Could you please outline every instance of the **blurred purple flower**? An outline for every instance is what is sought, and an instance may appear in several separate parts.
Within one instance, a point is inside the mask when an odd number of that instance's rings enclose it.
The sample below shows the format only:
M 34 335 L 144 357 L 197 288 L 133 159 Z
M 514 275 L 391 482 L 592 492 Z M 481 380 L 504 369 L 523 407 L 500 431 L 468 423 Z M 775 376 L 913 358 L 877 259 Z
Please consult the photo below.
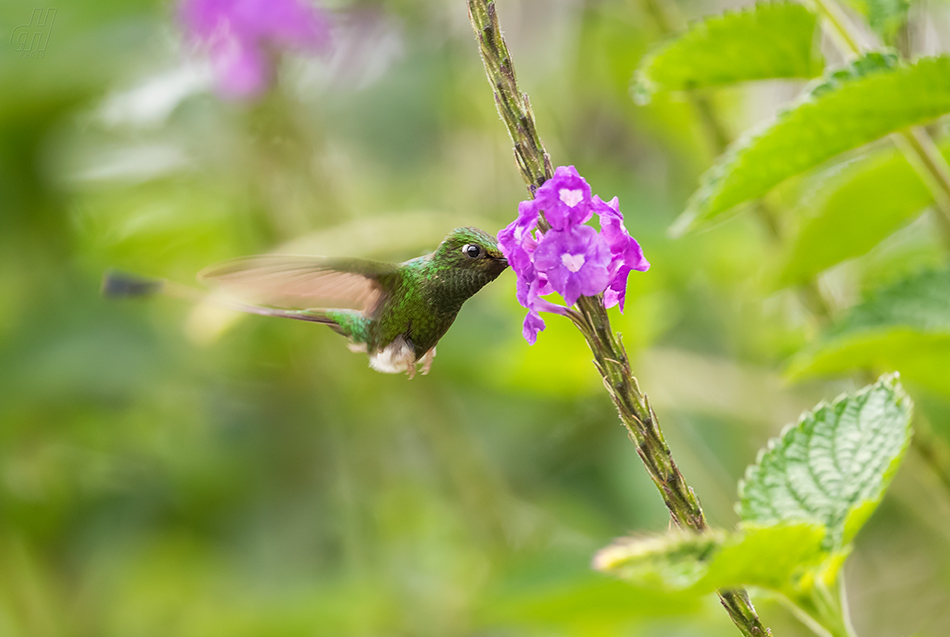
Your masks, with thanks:
M 535 199 L 521 202 L 517 219 L 499 232 L 499 246 L 517 275 L 517 297 L 520 304 L 529 310 L 524 322 L 523 335 L 531 345 L 536 341 L 537 334 L 546 327 L 539 312 L 567 313 L 567 308 L 540 298 L 554 292 L 561 294 L 568 306 L 574 305 L 581 296 L 594 296 L 603 292 L 605 308 L 620 304 L 621 313 L 624 308 L 627 277 L 631 270 L 646 271 L 650 267 L 637 241 L 630 236 L 624 225 L 617 197 L 606 203 L 598 196 L 591 197 L 591 188 L 574 167 L 557 167 L 554 177 L 538 188 Z M 585 224 L 596 211 L 601 223 L 601 233 Z M 542 211 L 552 229 L 543 234 L 537 228 Z
M 272 80 L 274 59 L 283 50 L 318 52 L 325 50 L 329 42 L 329 21 L 325 13 L 305 0 L 182 0 L 179 9 L 179 18 L 190 40 L 207 46 L 214 71 L 219 92 L 225 97 L 238 98 L 254 97 L 264 91 Z

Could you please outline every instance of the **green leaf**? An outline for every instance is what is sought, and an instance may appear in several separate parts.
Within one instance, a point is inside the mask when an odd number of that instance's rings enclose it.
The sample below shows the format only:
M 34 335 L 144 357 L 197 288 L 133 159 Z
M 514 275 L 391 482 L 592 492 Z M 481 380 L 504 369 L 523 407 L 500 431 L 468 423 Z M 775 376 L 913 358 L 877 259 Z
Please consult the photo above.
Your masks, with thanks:
M 824 270 L 846 260 L 863 255 L 901 227 L 921 214 L 934 201 L 931 193 L 913 168 L 898 150 L 889 149 L 856 162 L 826 180 L 814 197 L 805 205 L 813 210 L 793 240 L 778 277 L 778 285 L 786 286 L 805 282 Z M 950 144 L 943 144 L 944 156 L 950 159 Z
M 814 375 L 838 373 L 858 368 L 883 367 L 900 369 L 903 375 L 936 391 L 950 394 L 950 375 L 946 371 L 950 353 L 950 268 L 920 272 L 880 291 L 863 303 L 853 308 L 847 316 L 832 327 L 815 347 L 794 357 L 786 373 L 793 378 Z
M 830 555 L 821 547 L 826 533 L 823 525 L 809 522 L 769 526 L 747 525 L 741 531 L 729 534 L 720 532 L 697 535 L 678 532 L 665 535 L 621 540 L 597 553 L 594 564 L 596 569 L 615 575 L 643 588 L 658 588 L 669 591 L 688 591 L 701 595 L 723 587 L 755 586 L 782 591 L 797 588 L 797 583 L 819 567 Z
M 557 564 L 557 558 L 548 557 L 531 560 L 527 567 L 522 563 L 509 564 L 495 577 L 486 583 L 476 606 L 472 609 L 475 624 L 485 630 L 475 630 L 475 634 L 492 633 L 500 627 L 525 626 L 557 626 L 560 632 L 567 626 L 603 626 L 607 634 L 623 634 L 625 626 L 633 620 L 694 614 L 701 610 L 694 596 L 683 594 L 677 595 L 657 587 L 645 588 L 632 587 L 624 582 L 610 580 L 590 571 L 586 563 Z
M 789 427 L 761 453 L 756 464 L 750 467 L 740 485 L 739 513 L 743 521 L 764 525 L 785 522 L 811 521 L 821 523 L 826 527 L 825 548 L 838 551 L 845 549 L 881 498 L 909 443 L 912 402 L 903 392 L 895 375 L 885 377 L 856 393 L 843 395 L 830 404 L 821 404 L 814 410 L 803 415 L 798 424 Z
M 782 181 L 811 169 L 840 154 L 910 126 L 921 124 L 950 112 L 950 56 L 921 59 L 914 64 L 896 65 L 894 56 L 875 53 L 825 77 L 791 107 L 781 113 L 770 123 L 736 142 L 704 176 L 686 211 L 675 224 L 675 230 L 679 232 L 695 228 L 720 217 L 726 212 L 749 200 L 763 196 Z
M 721 551 L 729 537 L 722 533 L 711 532 L 703 535 L 684 532 L 672 532 L 665 535 L 621 539 L 598 552 L 594 560 L 594 567 L 603 572 L 611 573 L 639 586 L 647 588 L 656 587 L 671 591 L 692 589 L 707 575 L 710 563 L 715 555 Z
M 821 74 L 824 64 L 816 39 L 817 16 L 798 3 L 760 3 L 749 9 L 707 18 L 691 25 L 683 35 L 662 45 L 643 59 L 634 77 L 634 96 L 641 102 L 647 102 L 654 93 L 661 91 L 676 91 L 723 85 L 738 82 L 775 78 L 811 78 Z
M 857 369 L 898 369 L 904 378 L 946 396 L 950 396 L 950 376 L 947 372 L 947 362 L 950 358 L 950 337 L 946 334 L 924 333 L 911 329 L 899 327 L 859 333 L 827 343 L 817 351 L 803 354 L 794 359 L 787 372 L 788 377 L 794 380 L 805 377 L 834 375 Z
M 819 567 L 829 556 L 822 546 L 827 531 L 821 524 L 802 522 L 767 526 L 744 524 L 740 537 L 726 544 L 710 563 L 707 574 L 699 585 L 710 590 L 742 586 L 754 586 L 782 591 L 799 588 L 799 582 Z
M 827 95 L 855 80 L 861 79 L 882 71 L 892 71 L 898 67 L 899 61 L 899 56 L 890 50 L 881 52 L 871 52 L 855 60 L 844 66 L 831 70 L 823 77 L 810 84 L 805 90 L 804 95 L 814 99 Z
M 904 326 L 921 332 L 950 334 L 950 269 L 941 269 L 921 272 L 880 291 L 874 297 L 852 309 L 847 318 L 829 331 L 828 337 L 832 339 L 860 331 L 874 330 L 890 326 Z

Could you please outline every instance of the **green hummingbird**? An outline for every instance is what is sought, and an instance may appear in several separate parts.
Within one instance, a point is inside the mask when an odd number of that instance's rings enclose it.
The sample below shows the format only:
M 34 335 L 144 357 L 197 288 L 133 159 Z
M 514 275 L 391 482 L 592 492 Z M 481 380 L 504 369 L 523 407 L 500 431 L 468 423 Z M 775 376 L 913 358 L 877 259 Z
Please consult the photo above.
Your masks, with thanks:
M 265 255 L 233 259 L 199 271 L 198 278 L 225 294 L 213 296 L 222 304 L 232 309 L 261 315 L 282 317 L 324 324 L 349 339 L 350 350 L 369 353 L 370 367 L 382 373 L 407 373 L 411 379 L 420 363 L 424 375 L 430 370 L 438 342 L 451 326 L 464 302 L 508 268 L 508 262 L 499 249 L 495 237 L 477 228 L 466 227 L 453 230 L 432 253 L 397 264 L 354 258 L 329 258 L 309 256 Z M 192 290 L 160 280 L 142 279 L 116 273 L 107 273 L 103 286 L 104 295 L 112 297 L 144 296 L 163 291 L 173 295 L 194 297 Z

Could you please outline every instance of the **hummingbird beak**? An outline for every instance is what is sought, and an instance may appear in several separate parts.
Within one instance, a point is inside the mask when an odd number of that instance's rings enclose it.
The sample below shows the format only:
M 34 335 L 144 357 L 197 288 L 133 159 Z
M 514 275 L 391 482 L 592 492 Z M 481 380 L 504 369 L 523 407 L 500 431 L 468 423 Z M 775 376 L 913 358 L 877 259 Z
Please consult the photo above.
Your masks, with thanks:
M 495 257 L 495 260 L 502 265 L 503 269 L 508 267 L 509 264 L 507 259 L 503 256 L 499 256 L 501 257 Z

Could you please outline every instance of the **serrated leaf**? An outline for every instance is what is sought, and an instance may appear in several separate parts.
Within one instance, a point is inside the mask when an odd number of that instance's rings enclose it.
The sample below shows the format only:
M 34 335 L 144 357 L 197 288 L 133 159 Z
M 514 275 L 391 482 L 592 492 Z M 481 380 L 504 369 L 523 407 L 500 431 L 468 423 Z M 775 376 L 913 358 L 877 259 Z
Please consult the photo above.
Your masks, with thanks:
M 834 325 L 815 347 L 796 356 L 786 373 L 793 378 L 808 375 L 838 373 L 856 368 L 885 367 L 900 369 L 906 377 L 938 391 L 950 394 L 950 375 L 947 363 L 950 358 L 950 269 L 922 271 L 880 291 L 863 303 L 853 308 L 846 317 Z
M 778 285 L 783 286 L 806 282 L 824 270 L 844 261 L 864 254 L 901 227 L 921 214 L 933 200 L 932 194 L 902 154 L 895 149 L 889 149 L 856 162 L 828 179 L 807 205 L 812 211 L 793 240 L 778 277 Z M 943 144 L 942 152 L 950 160 L 950 144 Z
M 814 410 L 803 415 L 798 424 L 789 427 L 762 452 L 756 464 L 750 467 L 740 485 L 739 513 L 743 522 L 767 525 L 787 522 L 814 521 L 826 526 L 825 549 L 837 551 L 845 549 L 881 498 L 909 443 L 912 404 L 894 375 L 887 376 L 855 393 L 842 395 L 831 404 L 821 404 Z
M 833 92 L 848 83 L 882 71 L 892 71 L 898 68 L 900 60 L 898 55 L 892 51 L 874 51 L 852 61 L 847 65 L 830 70 L 821 78 L 810 84 L 803 93 L 812 100 Z
M 749 9 L 708 18 L 690 25 L 685 34 L 662 45 L 643 59 L 634 77 L 634 96 L 641 102 L 648 101 L 652 94 L 661 91 L 676 91 L 716 86 L 745 81 L 775 78 L 812 78 L 821 74 L 824 63 L 816 38 L 817 16 L 798 3 L 760 3 Z
M 910 126 L 921 124 L 950 112 L 950 57 L 925 58 L 911 64 L 894 67 L 892 55 L 872 54 L 826 77 L 794 105 L 778 114 L 774 120 L 736 142 L 704 176 L 686 211 L 675 224 L 675 230 L 682 232 L 719 218 L 738 205 L 764 195 L 784 180 L 807 171 L 840 154 Z
M 817 568 L 830 555 L 821 547 L 826 533 L 824 525 L 804 522 L 769 526 L 747 525 L 741 532 L 698 535 L 679 532 L 644 538 L 624 539 L 600 551 L 595 558 L 595 568 L 622 578 L 641 587 L 704 594 L 723 587 L 754 586 L 783 591 L 793 589 L 799 579 Z

